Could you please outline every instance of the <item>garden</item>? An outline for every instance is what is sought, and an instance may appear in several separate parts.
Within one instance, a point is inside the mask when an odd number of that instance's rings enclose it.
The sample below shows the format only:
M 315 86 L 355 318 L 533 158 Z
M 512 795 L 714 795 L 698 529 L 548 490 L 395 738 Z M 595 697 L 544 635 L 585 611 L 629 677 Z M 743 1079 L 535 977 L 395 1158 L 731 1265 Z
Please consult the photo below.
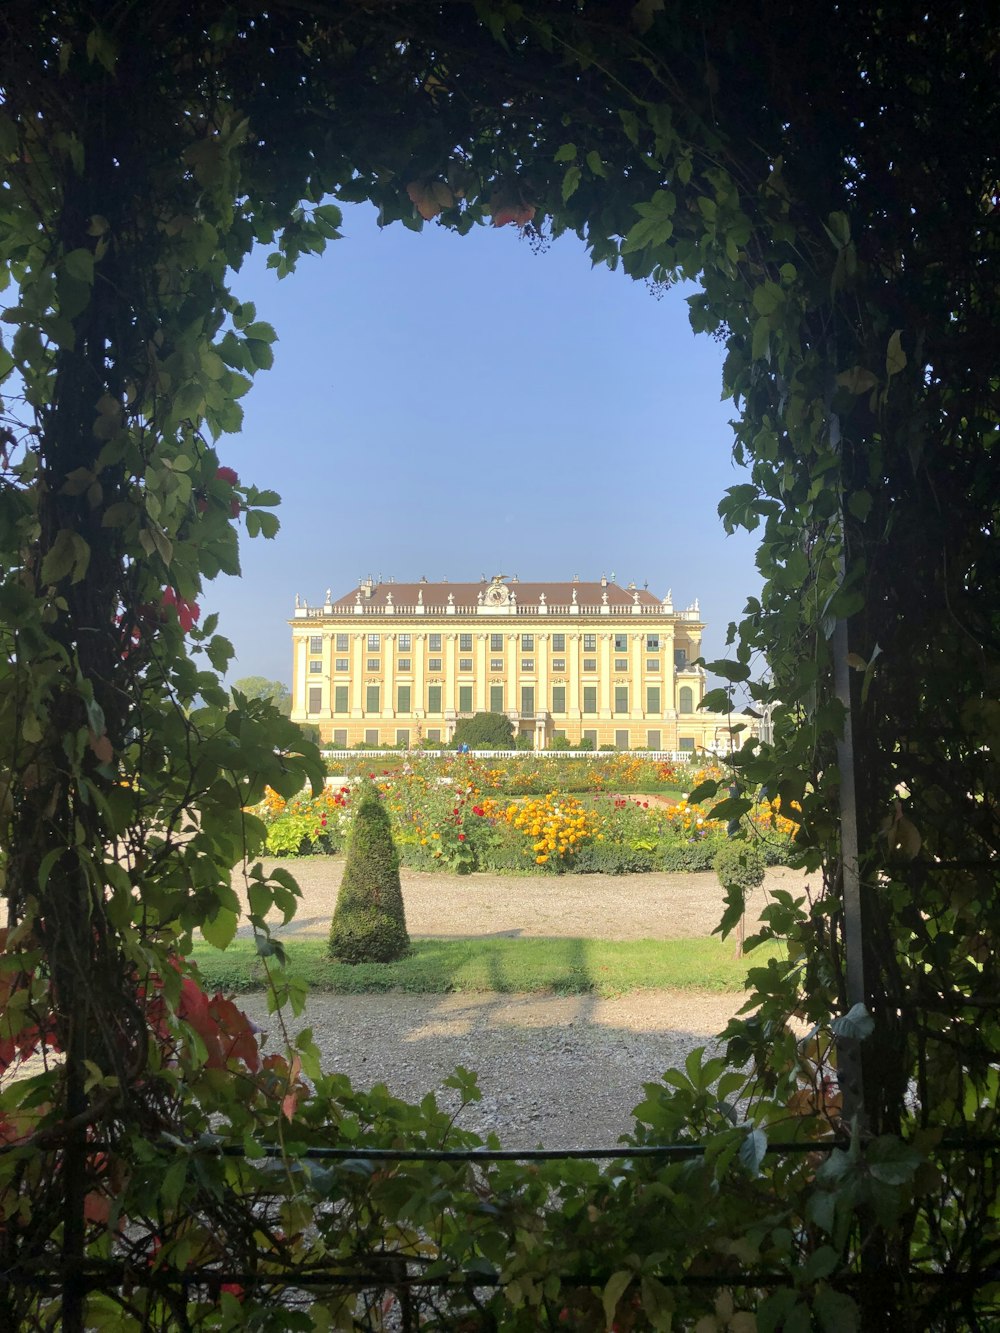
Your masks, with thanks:
M 401 863 L 413 869 L 524 874 L 594 873 L 625 874 L 654 871 L 709 871 L 736 829 L 711 815 L 713 801 L 689 799 L 706 783 L 719 783 L 723 773 L 715 764 L 678 766 L 626 754 L 558 763 L 535 757 L 490 764 L 468 755 L 445 757 L 410 756 L 376 769 L 367 766 L 330 777 L 318 797 L 306 791 L 287 799 L 270 789 L 252 812 L 265 826 L 267 851 L 274 857 L 338 853 L 343 849 L 351 821 L 352 798 L 360 783 L 373 782 L 388 812 Z M 757 845 L 767 865 L 787 864 L 796 827 L 794 807 L 782 813 L 781 804 L 761 794 L 751 805 L 742 829 Z

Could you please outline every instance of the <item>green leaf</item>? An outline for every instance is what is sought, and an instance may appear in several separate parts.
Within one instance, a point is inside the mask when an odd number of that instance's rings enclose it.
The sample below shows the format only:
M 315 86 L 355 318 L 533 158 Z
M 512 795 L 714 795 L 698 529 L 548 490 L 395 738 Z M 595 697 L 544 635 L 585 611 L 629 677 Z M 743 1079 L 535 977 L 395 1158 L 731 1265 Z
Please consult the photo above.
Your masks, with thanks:
M 699 784 L 689 793 L 687 798 L 690 804 L 694 804 L 704 800 L 713 798 L 717 793 L 720 785 L 718 781 L 713 779 L 708 779 Z
M 565 204 L 576 190 L 580 182 L 581 176 L 581 170 L 579 166 L 575 165 L 571 165 L 565 173 L 562 184 L 562 199 Z
M 572 161 L 576 158 L 577 152 L 576 144 L 568 143 L 559 147 L 554 155 L 553 161 L 558 163 Z
M 922 1163 L 923 1159 L 921 1155 L 914 1147 L 891 1135 L 886 1135 L 879 1138 L 867 1147 L 865 1154 L 865 1161 L 871 1176 L 885 1185 L 899 1186 L 908 1183 Z
M 739 1154 L 739 1161 L 755 1176 L 759 1176 L 761 1166 L 765 1158 L 768 1142 L 767 1131 L 757 1126 L 747 1134 L 740 1147 Z
M 607 1330 L 611 1329 L 620 1299 L 633 1280 L 633 1273 L 628 1270 L 619 1270 L 612 1275 L 605 1287 L 602 1298 Z
M 860 1313 L 854 1300 L 845 1293 L 836 1291 L 824 1284 L 817 1288 L 812 1297 L 813 1312 L 823 1333 L 856 1333 L 860 1326 Z
M 74 584 L 80 581 L 86 572 L 90 557 L 90 548 L 80 535 L 68 529 L 61 529 L 42 562 L 41 577 L 44 583 L 55 584 L 70 574 Z
M 705 664 L 707 670 L 732 682 L 743 682 L 749 679 L 751 673 L 749 666 L 744 663 L 720 659 Z
M 238 913 L 231 909 L 220 907 L 212 917 L 201 924 L 201 930 L 206 941 L 217 949 L 224 950 L 235 936 L 238 923 Z
M 891 336 L 887 345 L 886 358 L 886 372 L 888 379 L 901 372 L 907 364 L 907 356 L 901 345 L 901 330 L 895 330 Z
M 850 513 L 862 523 L 866 520 L 872 508 L 873 498 L 869 492 L 862 490 L 852 493 L 848 498 L 847 505 Z
M 753 305 L 759 314 L 767 316 L 776 312 L 783 307 L 785 300 L 785 294 L 779 285 L 772 281 L 768 281 L 756 288 L 753 294 Z
M 706 693 L 699 705 L 699 710 L 723 713 L 728 712 L 732 706 L 732 701 L 729 691 L 724 688 L 719 688 Z
M 94 254 L 88 249 L 80 248 L 69 252 L 65 256 L 63 262 L 66 273 L 76 280 L 91 286 L 94 280 Z
M 767 317 L 761 317 L 754 323 L 751 348 L 751 356 L 753 360 L 770 360 L 770 337 L 771 329 Z
M 272 325 L 263 321 L 255 321 L 247 326 L 244 330 L 245 339 L 271 344 L 279 339 Z
M 595 150 L 591 150 L 587 155 L 586 159 L 587 165 L 593 175 L 603 178 L 606 177 L 606 171 L 602 160 L 599 153 Z
M 874 1030 L 875 1024 L 874 1019 L 863 1003 L 858 1002 L 845 1014 L 837 1017 L 830 1024 L 831 1031 L 837 1036 L 851 1039 L 862 1040 L 869 1036 Z

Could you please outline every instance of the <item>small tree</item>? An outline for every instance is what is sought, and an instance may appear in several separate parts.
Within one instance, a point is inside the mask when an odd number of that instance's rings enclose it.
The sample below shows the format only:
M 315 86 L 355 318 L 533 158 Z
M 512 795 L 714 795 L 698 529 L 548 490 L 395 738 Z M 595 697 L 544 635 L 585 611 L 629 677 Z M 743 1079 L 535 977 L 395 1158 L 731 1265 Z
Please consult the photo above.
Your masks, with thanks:
M 290 716 L 292 699 L 291 692 L 283 681 L 271 680 L 259 675 L 254 675 L 234 680 L 232 688 L 250 699 L 269 699 L 284 717 Z
M 352 964 L 367 962 L 391 962 L 403 957 L 410 951 L 399 873 L 399 860 L 392 836 L 388 814 L 376 792 L 369 788 L 358 803 L 348 843 L 345 868 L 329 935 L 329 953 L 336 960 Z
M 725 844 L 715 856 L 713 867 L 725 891 L 727 899 L 727 909 L 723 922 L 724 926 L 738 913 L 739 928 L 737 956 L 742 956 L 745 937 L 745 908 L 748 895 L 763 883 L 765 875 L 765 863 L 763 855 L 756 846 L 745 841 L 735 840 Z
M 457 724 L 453 739 L 456 744 L 466 744 L 472 749 L 510 749 L 514 747 L 513 725 L 506 715 L 498 713 L 477 712 L 470 718 L 463 718 Z

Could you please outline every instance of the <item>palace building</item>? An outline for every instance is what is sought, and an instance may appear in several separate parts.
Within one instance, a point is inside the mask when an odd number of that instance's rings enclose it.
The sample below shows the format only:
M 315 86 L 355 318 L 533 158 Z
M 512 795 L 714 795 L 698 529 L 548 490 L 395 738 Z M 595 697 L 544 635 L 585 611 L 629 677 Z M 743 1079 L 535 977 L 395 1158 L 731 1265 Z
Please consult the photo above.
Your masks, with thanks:
M 382 746 L 451 740 L 457 721 L 476 712 L 502 712 L 512 720 L 515 735 L 528 732 L 536 749 L 547 749 L 558 736 L 573 744 L 665 751 L 730 748 L 725 718 L 697 711 L 705 692 L 705 673 L 697 665 L 703 628 L 698 603 L 675 611 L 670 593 L 661 599 L 631 583 L 626 589 L 605 577 L 595 582 L 520 582 L 516 576 L 495 575 L 478 583 L 363 581 L 342 597 L 313 607 L 296 600 L 293 620 L 293 720 L 318 727 L 323 742 L 341 749 L 363 743 Z

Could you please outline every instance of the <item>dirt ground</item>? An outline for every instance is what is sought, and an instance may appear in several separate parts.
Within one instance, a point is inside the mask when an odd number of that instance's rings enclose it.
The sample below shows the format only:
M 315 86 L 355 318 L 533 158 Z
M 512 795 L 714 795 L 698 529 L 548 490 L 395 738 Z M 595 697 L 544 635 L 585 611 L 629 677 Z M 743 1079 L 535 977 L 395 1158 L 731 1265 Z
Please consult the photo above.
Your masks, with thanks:
M 515 936 L 624 939 L 675 939 L 710 935 L 721 916 L 724 902 L 721 888 L 714 873 L 677 873 L 655 872 L 623 876 L 580 874 L 516 876 L 476 873 L 464 876 L 401 869 L 401 876 L 407 923 L 411 936 Z M 280 864 L 292 872 L 303 894 L 295 920 L 279 932 L 290 936 L 326 935 L 334 908 L 344 863 L 341 857 L 307 857 L 284 862 L 265 861 L 265 869 Z M 748 906 L 748 927 L 777 887 L 801 894 L 807 881 L 801 872 L 775 866 L 767 871 L 764 886 L 751 897 Z M 238 877 L 233 886 L 240 892 Z
M 311 1026 L 329 1068 L 346 1073 L 359 1088 L 383 1082 L 397 1095 L 413 1101 L 438 1088 L 457 1064 L 477 1071 L 484 1098 L 462 1116 L 461 1124 L 480 1133 L 496 1132 L 506 1147 L 597 1147 L 611 1145 L 628 1129 L 644 1083 L 659 1080 L 666 1069 L 682 1064 L 691 1049 L 709 1044 L 741 1005 L 743 996 L 651 989 L 608 1000 L 595 996 L 518 996 L 489 994 L 312 996 L 300 1024 Z M 462 877 L 403 870 L 401 880 L 411 936 L 523 936 L 628 939 L 672 939 L 709 934 L 721 915 L 722 892 L 712 874 L 581 875 L 514 877 L 478 874 Z M 339 858 L 310 858 L 287 863 L 302 888 L 303 901 L 296 919 L 279 933 L 289 938 L 326 934 L 344 864 Z M 775 868 L 749 905 L 755 918 L 775 887 L 802 893 L 806 882 L 801 873 Z M 248 996 L 240 1002 L 265 1031 L 275 1026 L 262 996 Z

